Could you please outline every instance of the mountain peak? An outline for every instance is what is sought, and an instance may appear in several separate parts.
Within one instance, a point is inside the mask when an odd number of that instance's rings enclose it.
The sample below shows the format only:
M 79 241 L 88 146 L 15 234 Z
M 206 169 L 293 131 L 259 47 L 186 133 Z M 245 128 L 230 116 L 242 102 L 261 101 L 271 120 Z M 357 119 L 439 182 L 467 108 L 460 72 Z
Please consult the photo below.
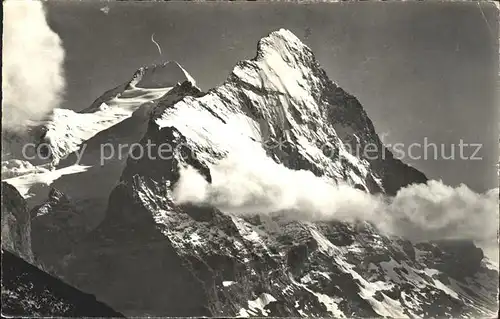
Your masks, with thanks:
M 179 83 L 182 83 L 188 81 L 195 85 L 197 84 L 191 76 L 180 64 L 175 61 L 168 61 L 163 63 L 144 66 L 138 69 L 135 73 L 129 86 L 140 88 L 158 88 L 173 87 Z
M 126 316 L 305 317 L 433 317 L 452 316 L 492 317 L 497 296 L 498 272 L 484 262 L 482 252 L 470 243 L 426 243 L 422 245 L 388 235 L 350 213 L 351 202 L 332 200 L 327 194 L 340 197 L 331 187 L 350 185 L 355 190 L 392 195 L 407 184 L 428 181 L 423 174 L 399 161 L 382 144 L 371 121 L 359 101 L 330 80 L 310 49 L 288 30 L 281 29 L 260 40 L 255 59 L 239 62 L 223 85 L 204 93 L 193 86 L 193 80 L 179 64 L 173 61 L 140 68 L 129 82 L 104 94 L 86 114 L 58 112 L 45 137 L 59 156 L 81 147 L 82 160 L 72 173 L 63 166 L 75 159 L 62 161 L 50 176 L 60 173 L 58 180 L 51 181 L 49 198 L 31 211 L 33 253 L 60 276 L 80 290 L 91 292 Z M 368 217 L 364 196 L 348 192 L 353 208 Z M 181 188 L 190 189 L 191 200 L 183 201 L 176 195 Z M 368 150 L 365 146 L 376 146 L 377 157 L 350 150 Z M 103 151 L 104 142 L 119 152 L 119 158 Z M 196 169 L 193 181 L 185 167 Z M 321 186 L 315 194 L 309 192 L 311 187 Z M 122 156 L 122 145 L 128 153 Z
M 307 105 L 316 109 L 312 112 L 318 113 L 316 102 L 311 101 L 311 93 L 317 92 L 319 88 L 329 85 L 328 77 L 315 58 L 311 50 L 294 35 L 291 31 L 284 29 L 272 32 L 258 42 L 256 58 L 239 62 L 233 70 L 232 74 L 229 78 L 230 82 L 240 82 L 247 86 L 253 87 L 254 89 L 283 94 L 297 101 L 301 100 L 305 101 L 298 108 Z
M 297 36 L 290 31 L 282 28 L 282 29 L 272 32 L 267 36 L 261 39 L 258 44 L 258 50 L 264 52 L 270 49 L 278 51 L 286 51 L 292 49 L 301 49 L 307 46 L 297 37 Z
M 310 48 L 301 41 L 297 36 L 287 29 L 282 29 L 272 32 L 267 36 L 261 39 L 258 43 L 257 55 L 256 60 L 264 60 L 273 59 L 273 57 L 279 56 L 287 63 L 293 66 L 315 61 L 314 56 Z

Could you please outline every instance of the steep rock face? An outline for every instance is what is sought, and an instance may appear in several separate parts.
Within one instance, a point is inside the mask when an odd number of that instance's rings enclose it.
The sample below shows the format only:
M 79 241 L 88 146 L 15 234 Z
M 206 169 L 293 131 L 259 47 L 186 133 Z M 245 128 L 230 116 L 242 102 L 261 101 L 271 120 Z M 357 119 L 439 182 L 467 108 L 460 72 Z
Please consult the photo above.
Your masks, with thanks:
M 66 279 L 85 291 L 96 291 L 95 287 L 105 282 L 108 288 L 99 291 L 107 302 L 128 315 L 156 315 L 160 314 L 180 316 L 206 316 L 210 314 L 204 285 L 189 272 L 183 260 L 178 257 L 170 242 L 166 240 L 147 211 L 140 205 L 135 204 L 135 191 L 120 183 L 113 191 L 110 197 L 106 217 L 96 230 L 87 235 L 87 239 L 65 258 L 60 270 Z M 188 82 L 184 82 L 166 95 L 158 104 L 155 113 L 183 98 L 186 93 L 200 94 L 199 90 L 195 88 Z M 147 168 L 148 173 L 155 174 L 155 166 Z M 161 274 L 162 280 L 154 277 Z M 100 279 L 100 283 L 93 281 Z M 87 258 L 81 257 L 87 254 Z
M 11 185 L 5 182 L 2 182 L 1 192 L 2 202 L 1 214 L 2 232 L 2 248 L 18 255 L 29 262 L 33 262 L 33 254 L 31 246 L 31 225 L 30 216 L 26 206 L 26 202 L 15 188 Z
M 272 34 L 259 42 L 257 55 L 254 60 L 241 62 L 234 70 L 225 86 L 228 90 L 220 89 L 226 95 L 236 95 L 241 100 L 249 103 L 250 108 L 256 108 L 257 117 L 263 117 L 267 123 L 280 122 L 279 129 L 291 132 L 293 143 L 305 148 L 312 145 L 303 145 L 300 140 L 296 140 L 292 137 L 299 131 L 319 152 L 332 160 L 338 152 L 334 149 L 339 139 L 344 143 L 348 151 L 360 159 L 369 163 L 371 174 L 367 174 L 371 191 L 378 191 L 372 177 L 379 178 L 386 193 L 393 194 L 400 188 L 411 183 L 425 183 L 427 179 L 424 174 L 394 158 L 392 153 L 384 147 L 375 131 L 374 126 L 358 100 L 329 79 L 309 48 L 288 31 L 283 30 Z M 278 98 L 261 100 L 263 95 L 273 95 Z M 277 136 L 280 140 L 288 137 Z M 238 92 L 239 96 L 228 92 Z M 274 109 L 268 105 L 277 105 Z M 276 138 L 271 131 L 271 138 Z
M 32 209 L 30 213 L 32 220 L 31 233 L 33 252 L 42 263 L 48 265 L 52 265 L 58 262 L 64 256 L 71 252 L 72 247 L 75 246 L 78 241 L 82 239 L 89 230 L 90 226 L 83 213 L 75 206 L 71 203 L 67 196 L 56 189 L 52 189 L 46 202 Z
M 421 251 L 419 257 L 425 259 L 430 268 L 434 268 L 446 273 L 451 277 L 460 280 L 473 275 L 481 270 L 481 262 L 484 257 L 483 251 L 471 242 L 467 241 L 437 241 L 439 242 L 427 243 L 421 243 L 415 246 Z
M 380 142 L 363 110 L 326 77 L 308 48 L 287 30 L 280 30 L 261 40 L 256 59 L 239 63 L 222 86 L 203 94 L 186 82 L 168 93 L 153 111 L 146 133 L 140 143 L 154 145 L 152 154 L 158 154 L 158 145 L 169 144 L 170 152 L 166 158 L 143 156 L 129 158 L 119 184 L 112 193 L 104 222 L 76 247 L 59 269 L 64 278 L 81 289 L 92 293 L 127 315 L 186 316 L 323 316 L 346 317 L 358 316 L 423 317 L 490 316 L 495 310 L 498 274 L 483 259 L 459 260 L 460 265 L 470 264 L 472 270 L 458 276 L 448 268 L 436 265 L 436 258 L 401 238 L 391 238 L 381 235 L 370 224 L 312 223 L 292 221 L 283 216 L 239 218 L 210 207 L 198 207 L 176 204 L 172 197 L 172 188 L 178 180 L 180 167 L 187 164 L 196 168 L 208 182 L 212 181 L 210 166 L 233 152 L 251 152 L 264 146 L 268 156 L 292 169 L 307 169 L 318 175 L 371 192 L 392 192 L 405 184 L 426 180 L 423 174 L 387 156 L 380 164 L 350 154 L 346 145 L 351 137 L 363 143 Z M 444 245 L 443 256 L 456 256 L 461 253 Z M 334 104 L 331 95 L 335 92 L 339 93 Z M 445 257 L 442 261 L 446 263 L 455 257 Z
M 1 294 L 2 306 L 2 317 L 51 317 L 55 316 L 66 317 L 123 317 L 123 315 L 115 311 L 104 304 L 99 302 L 91 295 L 85 294 L 56 278 L 51 276 L 13 254 L 2 249 L 2 290 Z
M 24 200 L 14 187 L 2 181 L 2 254 L 1 258 L 2 274 L 1 286 L 2 316 L 16 317 L 51 316 L 98 316 L 123 317 L 122 315 L 96 300 L 92 295 L 85 294 L 41 270 L 37 267 L 43 268 L 31 250 L 32 243 L 31 238 L 30 216 Z
M 343 90 L 339 86 L 333 90 L 334 94 L 330 91 L 325 92 L 325 97 L 329 104 L 337 106 L 329 110 L 328 119 L 333 123 L 336 131 L 344 143 L 346 143 L 351 151 L 358 154 L 362 157 L 366 157 L 374 174 L 380 177 L 386 194 L 395 195 L 398 190 L 403 187 L 413 183 L 427 183 L 427 178 L 423 173 L 395 158 L 392 152 L 383 145 L 377 134 L 371 121 L 364 110 L 362 106 L 356 98 Z
M 117 217 L 107 219 L 94 231 L 88 237 L 65 261 L 69 264 L 64 275 L 64 279 L 86 292 L 94 293 L 108 304 L 128 316 L 164 315 L 181 316 L 210 316 L 204 283 L 192 275 L 186 267 L 185 263 L 176 253 L 170 242 L 166 240 L 146 210 L 141 206 L 134 203 L 132 192 L 121 184 L 111 193 L 108 215 L 119 214 L 120 223 L 115 223 Z

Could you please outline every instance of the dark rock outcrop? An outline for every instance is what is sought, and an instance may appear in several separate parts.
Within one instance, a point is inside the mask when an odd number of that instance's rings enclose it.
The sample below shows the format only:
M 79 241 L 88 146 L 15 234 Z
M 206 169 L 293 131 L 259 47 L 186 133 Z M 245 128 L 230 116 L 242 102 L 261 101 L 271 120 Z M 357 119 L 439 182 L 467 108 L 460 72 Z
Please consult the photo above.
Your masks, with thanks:
M 2 310 L 2 317 L 122 317 L 124 316 L 102 303 L 96 300 L 94 296 L 82 292 L 68 285 L 60 280 L 48 274 L 13 254 L 2 249 L 1 263 L 2 267 L 2 289 L 1 294 Z
M 439 241 L 431 243 L 425 243 L 417 244 L 417 248 L 427 253 L 425 258 L 426 262 L 430 268 L 434 268 L 439 270 L 458 280 L 462 280 L 475 274 L 481 269 L 481 262 L 484 257 L 483 250 L 475 246 L 473 242 L 469 241 L 448 240 L 446 241 Z
M 31 224 L 30 215 L 27 209 L 25 200 L 19 193 L 16 188 L 6 182 L 2 182 L 1 190 L 2 204 L 1 212 L 2 234 L 2 248 L 11 252 L 30 262 L 34 261 L 31 245 Z
M 2 253 L 1 257 L 2 275 L 1 286 L 2 316 L 17 317 L 79 316 L 84 317 L 123 317 L 122 315 L 96 300 L 94 296 L 85 294 L 36 267 L 45 268 L 32 251 L 30 214 L 26 206 L 26 202 L 19 193 L 16 188 L 5 182 L 2 182 Z M 64 196 L 57 191 L 53 191 L 50 196 L 53 202 L 46 204 L 51 206 L 45 209 L 54 209 L 54 202 L 62 201 Z M 59 238 L 59 242 L 64 242 L 64 238 Z M 58 244 L 55 240 L 51 245 Z
M 53 188 L 49 193 L 48 198 L 44 203 L 33 208 L 30 213 L 32 219 L 31 226 L 32 248 L 35 255 L 41 262 L 47 265 L 53 265 L 58 263 L 62 257 L 70 253 L 75 244 L 86 235 L 87 231 L 85 217 L 79 209 L 73 204 L 70 201 L 65 194 Z

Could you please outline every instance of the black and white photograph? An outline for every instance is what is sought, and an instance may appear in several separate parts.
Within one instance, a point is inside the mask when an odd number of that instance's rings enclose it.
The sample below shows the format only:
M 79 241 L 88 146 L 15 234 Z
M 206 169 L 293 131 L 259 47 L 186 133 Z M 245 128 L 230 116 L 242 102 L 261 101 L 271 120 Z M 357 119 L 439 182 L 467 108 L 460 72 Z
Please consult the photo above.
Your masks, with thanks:
M 1 290 L 2 318 L 75 317 L 153 317 L 414 318 L 499 318 L 500 44 L 500 5 L 494 1 L 232 1 L 120 1 L 4 0 L 2 33 Z

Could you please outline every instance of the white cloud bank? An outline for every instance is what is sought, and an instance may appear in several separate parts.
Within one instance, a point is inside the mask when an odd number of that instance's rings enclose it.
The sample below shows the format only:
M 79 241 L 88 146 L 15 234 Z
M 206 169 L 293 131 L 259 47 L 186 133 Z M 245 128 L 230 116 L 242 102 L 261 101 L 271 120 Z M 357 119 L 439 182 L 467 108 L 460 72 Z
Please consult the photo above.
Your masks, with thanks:
M 4 2 L 3 40 L 2 61 L 3 65 L 2 72 L 2 91 L 3 95 L 2 108 L 2 121 L 4 129 L 20 132 L 24 129 L 24 124 L 29 120 L 41 120 L 55 108 L 59 105 L 65 84 L 63 73 L 64 51 L 59 36 L 51 30 L 47 22 L 42 1 L 17 1 L 11 0 Z
M 486 251 L 497 245 L 499 190 L 495 189 L 483 194 L 475 193 L 464 185 L 454 188 L 437 181 L 430 181 L 426 184 L 412 185 L 402 189 L 392 198 L 372 195 L 347 185 L 337 185 L 325 179 L 316 177 L 310 171 L 293 171 L 273 161 L 262 153 L 250 158 L 248 154 L 241 156 L 230 156 L 211 167 L 212 183 L 208 183 L 193 167 L 182 168 L 180 178 L 175 186 L 173 194 L 177 203 L 185 203 L 214 206 L 226 212 L 240 215 L 251 214 L 284 214 L 287 218 L 311 221 L 334 220 L 347 221 L 364 220 L 372 223 L 385 233 L 404 237 L 414 241 L 423 241 L 445 239 L 472 239 Z M 491 258 L 498 261 L 498 249 Z

